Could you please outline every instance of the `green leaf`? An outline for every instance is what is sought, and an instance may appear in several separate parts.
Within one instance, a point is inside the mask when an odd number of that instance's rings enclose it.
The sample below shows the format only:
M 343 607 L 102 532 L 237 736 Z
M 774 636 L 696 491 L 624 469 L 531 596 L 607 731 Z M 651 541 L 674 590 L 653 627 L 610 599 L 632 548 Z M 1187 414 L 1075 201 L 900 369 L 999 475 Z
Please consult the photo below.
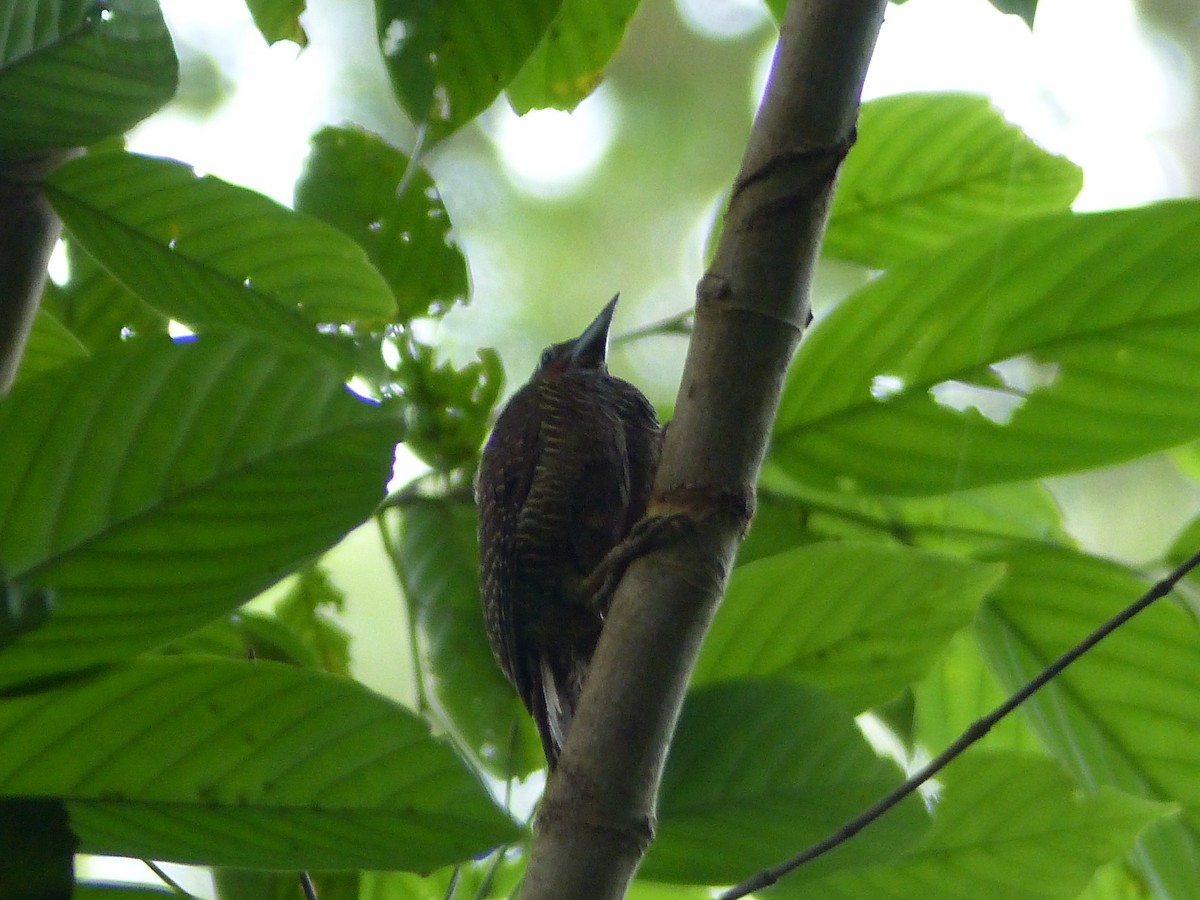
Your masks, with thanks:
M 522 776 L 545 765 L 540 742 L 529 716 L 495 660 L 487 642 L 479 589 L 479 563 L 475 510 L 471 504 L 444 500 L 415 500 L 399 509 L 397 563 L 413 626 L 418 630 L 425 692 L 448 719 L 457 739 L 471 750 L 485 768 L 498 779 Z
M 246 0 L 247 7 L 251 13 L 257 28 L 270 45 L 285 40 L 293 42 L 302 48 L 308 45 L 308 37 L 299 20 L 300 15 L 306 10 L 306 0 Z
M 869 897 L 881 900 L 960 900 L 964 897 L 1015 900 L 1059 900 L 1077 896 L 1097 868 L 1125 849 L 1146 825 L 1170 811 L 1170 805 L 1149 802 L 1108 789 L 1083 798 L 1054 762 L 1011 754 L 974 752 L 960 758 L 938 778 L 943 783 L 942 798 L 936 807 L 932 825 L 917 849 L 895 864 L 840 872 L 809 887 L 785 880 L 772 892 L 781 898 L 818 896 L 834 900 Z
M 876 756 L 845 709 L 822 693 L 805 685 L 763 681 L 743 681 L 704 686 L 689 693 L 674 740 L 659 798 L 659 829 L 639 875 L 666 882 L 730 884 L 794 854 L 798 849 L 829 834 L 903 781 L 897 766 Z M 804 870 L 809 875 L 896 858 L 919 839 L 928 822 L 919 797 L 907 798 L 874 827 Z
M 407 399 L 408 448 L 423 461 L 441 473 L 475 466 L 480 447 L 491 426 L 493 409 L 503 385 L 503 367 L 495 351 L 488 349 L 477 350 L 477 360 L 457 369 L 450 362 L 439 362 L 434 348 L 417 342 L 410 334 L 398 337 L 394 345 L 397 352 L 393 383 L 388 390 Z
M 302 569 L 286 595 L 276 606 L 274 611 L 278 622 L 297 638 L 325 672 L 350 676 L 350 633 L 327 614 L 327 610 L 342 611 L 346 597 L 333 583 L 325 569 L 313 564 Z
M 0 701 L 0 794 L 65 798 L 84 852 L 253 868 L 406 869 L 425 871 L 474 855 L 515 836 L 515 829 L 492 804 L 485 789 L 446 746 L 430 738 L 426 726 L 406 711 L 352 681 L 274 663 L 176 657 L 143 660 L 119 666 L 109 673 L 43 693 Z
M 323 670 L 321 658 L 289 627 L 272 616 L 258 613 L 242 608 L 159 648 L 161 653 L 171 655 L 206 654 L 235 660 L 260 659 Z
M 73 900 L 179 900 L 179 895 L 165 886 L 155 887 L 142 885 L 116 884 L 95 882 L 75 883 L 74 893 L 70 895 Z
M 183 635 L 241 603 L 332 544 L 371 512 L 384 494 L 401 428 L 394 413 L 359 401 L 346 390 L 338 373 L 318 358 L 259 341 L 213 335 L 184 345 L 147 337 L 98 354 L 90 360 L 17 386 L 0 404 L 0 560 L 10 576 L 58 591 L 59 607 L 49 622 L 0 654 L 0 683 L 123 658 Z
M 219 900 L 309 900 L 295 871 L 275 871 L 223 868 L 219 868 L 212 871 L 214 887 Z M 347 872 L 308 872 L 316 897 L 320 900 L 361 900 L 359 890 L 362 873 L 351 871 Z M 177 897 L 176 900 L 192 900 Z
M 1192 615 L 1163 599 L 1112 634 L 1026 703 L 1025 710 L 1037 735 L 1087 786 L 1106 785 L 1149 799 L 1181 804 L 1184 816 L 1156 824 L 1139 839 L 1135 857 L 1161 897 L 1200 897 L 1200 873 L 1193 862 L 1200 854 L 1200 756 L 1193 752 L 1193 736 L 1200 731 L 1200 696 L 1193 687 L 1200 682 L 1200 632 Z M 1014 691 L 1114 613 L 1135 600 L 1147 587 L 1145 581 L 1119 566 L 1086 555 L 1045 548 L 1017 547 L 1002 555 L 1010 574 L 982 607 L 975 629 L 985 657 L 1006 689 Z
M 69 269 L 69 279 L 62 285 L 48 282 L 43 293 L 41 308 L 51 313 L 91 352 L 136 336 L 168 333 L 168 318 L 120 284 L 72 239 L 64 238 Z
M 1018 15 L 1031 30 L 1034 26 L 1034 20 L 1038 3 L 1038 0 L 989 0 L 992 6 L 1002 13 Z
M 891 699 L 904 687 L 922 677 L 954 633 L 969 623 L 981 598 L 999 579 L 1002 569 L 911 549 L 867 544 L 826 543 L 807 546 L 735 568 L 721 608 L 705 640 L 693 682 L 697 684 L 746 676 L 781 677 L 817 685 L 855 713 Z
M 597 87 L 610 60 L 620 44 L 629 22 L 639 5 L 638 0 L 566 0 L 539 44 L 507 89 L 509 101 L 519 115 L 532 109 L 549 107 L 572 110 Z
M 921 256 L 970 230 L 994 222 L 1068 210 L 1082 186 L 1082 171 L 1073 162 L 1040 149 L 1020 129 L 1006 122 L 985 96 L 950 93 L 896 95 L 864 103 L 859 117 L 859 140 L 841 168 L 822 252 L 879 269 Z
M 524 854 L 506 854 L 498 861 L 495 856 L 473 860 L 449 869 L 443 869 L 424 877 L 404 872 L 364 872 L 362 888 L 356 900 L 454 900 L 458 898 L 474 900 L 508 900 L 516 896 L 525 865 Z
M 48 197 L 74 237 L 127 287 L 160 310 L 196 330 L 217 327 L 235 327 L 329 351 L 330 341 L 317 333 L 311 324 L 349 319 L 388 319 L 396 306 L 389 289 L 355 243 L 326 224 L 290 210 L 261 195 L 208 176 L 197 177 L 190 167 L 178 162 L 113 151 L 90 154 L 57 169 L 47 180 Z
M 791 544 L 777 546 L 787 539 L 784 534 L 775 534 L 776 553 L 803 542 L 835 538 L 897 543 L 940 552 L 971 553 L 997 543 L 1009 543 L 1013 538 L 1041 542 L 1068 544 L 1072 541 L 1063 528 L 1062 517 L 1054 498 L 1044 486 L 1035 482 L 1019 482 L 988 486 L 941 496 L 911 498 L 846 494 L 816 489 L 790 478 L 769 459 L 760 476 L 758 509 L 748 539 L 751 554 L 763 555 L 754 544 L 765 545 L 767 536 L 755 537 L 764 511 L 767 527 L 792 531 Z M 749 559 L 744 543 L 737 559 Z M 802 541 L 794 536 L 810 536 Z
M 1097 871 L 1087 889 L 1078 896 L 1077 900 L 1152 900 L 1152 895 L 1149 888 L 1125 858 L 1108 864 Z
M 53 149 L 91 144 L 104 137 L 122 133 L 171 99 L 177 86 L 178 65 L 171 39 L 156 0 L 44 0 L 0 0 L 0 117 L 0 157 L 27 155 Z
M 0 803 L 0 897 L 13 900 L 71 900 L 74 880 L 73 861 L 79 842 L 71 830 L 66 807 L 60 801 L 26 798 L 1 798 Z
M 913 690 L 915 705 L 914 739 L 932 756 L 940 753 L 977 721 L 1008 699 L 1009 694 L 1001 688 L 986 666 L 972 634 L 965 630 L 954 636 L 934 668 Z M 1043 747 L 1037 740 L 1022 714 L 1018 713 L 1007 717 L 988 732 L 981 745 L 989 749 L 1016 750 L 1031 754 L 1044 753 Z
M 666 884 L 638 879 L 632 883 L 626 896 L 627 900 L 711 900 L 713 895 L 711 890 L 703 886 L 670 884 Z
M 44 308 L 39 308 L 35 315 L 26 344 L 17 377 L 23 379 L 56 369 L 61 366 L 88 358 L 88 350 L 63 324 Z
M 458 129 L 486 109 L 525 64 L 562 6 L 563 0 L 513 0 L 500 4 L 487 0 L 375 0 L 377 34 L 393 89 L 407 115 L 417 125 L 427 125 L 429 138 L 436 141 Z
M 1179 533 L 1165 556 L 1165 561 L 1172 566 L 1177 566 L 1181 565 L 1200 550 L 1200 515 L 1190 521 Z M 1196 583 L 1200 575 L 1193 569 L 1186 578 L 1189 582 Z M 1192 452 L 1190 447 L 1184 450 Z
M 398 300 L 398 321 L 403 321 L 432 312 L 439 314 L 465 300 L 469 287 L 466 259 L 456 244 L 449 216 L 430 174 L 374 134 L 358 129 L 325 127 L 311 138 L 312 149 L 296 187 L 295 207 L 334 226 L 361 245 Z
M 797 354 L 782 396 L 772 450 L 772 460 L 792 477 L 816 486 L 899 494 L 935 494 L 1077 470 L 1123 461 L 1194 438 L 1200 431 L 1200 406 L 1190 401 L 1200 388 L 1200 202 L 1185 201 L 1092 215 L 1062 215 L 1013 223 L 988 234 L 977 233 L 924 260 L 901 264 L 853 295 L 810 331 Z

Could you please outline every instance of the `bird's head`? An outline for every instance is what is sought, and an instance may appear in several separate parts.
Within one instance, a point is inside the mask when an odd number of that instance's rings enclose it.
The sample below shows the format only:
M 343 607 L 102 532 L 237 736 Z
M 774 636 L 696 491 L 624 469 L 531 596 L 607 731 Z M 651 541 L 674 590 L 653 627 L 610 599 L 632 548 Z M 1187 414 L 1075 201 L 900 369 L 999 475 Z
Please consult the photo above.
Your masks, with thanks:
M 535 374 L 539 377 L 556 376 L 568 371 L 595 371 L 606 372 L 606 350 L 609 330 L 619 295 L 617 295 L 604 307 L 592 323 L 575 339 L 550 346 L 543 351 Z

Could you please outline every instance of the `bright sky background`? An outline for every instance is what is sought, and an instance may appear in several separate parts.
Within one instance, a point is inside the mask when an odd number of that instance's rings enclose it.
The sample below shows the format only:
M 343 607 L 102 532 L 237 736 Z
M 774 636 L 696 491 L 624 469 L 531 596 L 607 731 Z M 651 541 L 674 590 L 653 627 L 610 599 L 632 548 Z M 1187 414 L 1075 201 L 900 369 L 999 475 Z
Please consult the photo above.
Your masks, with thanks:
M 1066 155 L 1085 169 L 1085 186 L 1076 208 L 1095 209 L 1132 205 L 1194 192 L 1178 159 L 1172 154 L 1170 136 L 1183 132 L 1195 107 L 1186 55 L 1142 29 L 1128 0 L 1042 0 L 1033 34 L 1015 17 L 998 15 L 984 0 L 912 0 L 901 6 L 890 6 L 866 85 L 865 99 L 904 91 L 954 89 L 986 94 L 1012 120 L 1047 148 Z M 253 26 L 242 0 L 161 0 L 174 35 L 216 59 L 233 91 L 224 107 L 203 120 L 175 107 L 160 113 L 133 132 L 131 150 L 183 159 L 203 171 L 254 188 L 288 204 L 312 133 L 323 124 L 343 122 L 359 111 L 348 98 L 331 95 L 328 72 L 348 64 L 317 44 L 302 52 L 288 42 L 268 48 Z M 536 112 L 518 120 L 503 101 L 485 115 L 484 127 L 515 187 L 537 197 L 567 196 L 588 178 L 612 148 L 619 113 L 613 98 L 604 86 L 574 113 Z M 1105 474 L 1102 491 L 1092 474 L 1054 480 L 1057 494 L 1068 501 L 1068 522 L 1110 553 L 1130 547 L 1105 545 L 1111 521 L 1123 522 L 1122 541 L 1137 529 L 1151 547 L 1159 547 L 1197 506 L 1197 490 L 1158 459 Z M 698 34 L 714 38 L 743 35 L 762 28 L 767 14 L 759 0 L 675 0 L 684 22 Z M 382 84 L 382 64 L 374 61 L 371 4 L 310 0 L 306 19 L 315 35 L 333 16 L 363 49 L 355 71 Z M 212 896 L 211 884 L 203 871 L 168 867 L 199 896 Z M 105 876 L 154 881 L 139 862 L 130 861 Z M 1161 475 L 1160 496 L 1146 496 L 1144 473 Z M 772 48 L 764 45 L 759 82 L 765 81 Z M 382 131 L 380 124 L 358 115 L 359 124 Z

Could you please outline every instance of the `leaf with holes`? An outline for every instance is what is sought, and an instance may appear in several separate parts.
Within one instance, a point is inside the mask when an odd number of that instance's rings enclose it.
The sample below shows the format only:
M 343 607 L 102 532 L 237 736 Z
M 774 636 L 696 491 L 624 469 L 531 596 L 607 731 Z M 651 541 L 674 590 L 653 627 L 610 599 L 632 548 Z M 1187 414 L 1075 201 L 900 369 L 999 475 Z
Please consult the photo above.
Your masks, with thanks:
M 235 607 L 332 544 L 371 513 L 384 494 L 401 428 L 395 413 L 363 402 L 347 392 L 337 371 L 317 357 L 261 341 L 212 335 L 184 345 L 150 337 L 100 352 L 90 360 L 20 384 L 0 404 L 0 562 L 9 577 L 56 590 L 59 605 L 49 622 L 0 653 L 0 684 L 127 657 L 187 633 Z
M 359 129 L 326 127 L 311 138 L 312 149 L 296 187 L 295 207 L 334 226 L 361 245 L 398 299 L 398 321 L 406 322 L 415 316 L 443 313 L 466 298 L 469 286 L 466 260 L 455 241 L 449 216 L 431 176 L 419 165 L 375 135 Z
M 967 237 L 931 257 L 897 266 L 850 297 L 813 328 L 800 347 L 783 392 L 771 452 L 773 462 L 795 480 L 822 487 L 906 495 L 935 494 L 1113 464 L 1200 436 L 1200 281 L 1200 201 L 1180 201 L 1115 212 L 1031 219 Z
M 172 657 L 124 663 L 108 673 L 32 695 L 0 699 L 0 795 L 65 799 L 84 852 L 251 868 L 402 869 L 426 871 L 479 854 L 516 836 L 516 830 L 492 804 L 486 790 L 447 746 L 430 738 L 427 726 L 408 712 L 352 681 L 266 661 L 239 662 L 199 657 Z
M 511 0 L 502 4 L 487 0 L 440 0 L 436 4 L 414 0 L 375 0 L 377 34 L 393 89 L 406 113 L 418 125 L 424 125 L 431 140 L 440 140 L 484 111 L 519 71 L 541 40 L 564 0 Z
M 532 109 L 548 107 L 571 110 L 596 89 L 607 65 L 619 46 L 629 22 L 639 6 L 636 0 L 566 0 L 554 21 L 534 52 L 508 87 L 507 93 L 514 110 L 522 115 Z

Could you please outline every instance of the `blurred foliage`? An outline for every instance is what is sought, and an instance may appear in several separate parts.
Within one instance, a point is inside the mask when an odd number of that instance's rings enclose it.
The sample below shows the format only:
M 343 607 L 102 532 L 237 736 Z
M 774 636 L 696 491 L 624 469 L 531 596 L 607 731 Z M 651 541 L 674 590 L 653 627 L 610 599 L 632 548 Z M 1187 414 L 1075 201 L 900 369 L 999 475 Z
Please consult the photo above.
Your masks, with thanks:
M 419 343 L 409 334 L 399 334 L 394 344 L 397 351 L 397 361 L 393 370 L 396 381 L 386 387 L 405 401 L 409 434 L 407 445 L 412 452 L 437 471 L 448 472 L 461 467 L 473 467 L 478 450 L 488 429 L 491 414 L 503 384 L 503 375 L 498 355 L 490 349 L 479 350 L 477 360 L 458 369 L 448 362 L 437 363 L 435 349 Z
M 504 362 L 523 377 L 540 346 L 573 331 L 619 288 L 624 316 L 664 321 L 615 342 L 614 369 L 631 370 L 661 405 L 675 385 L 692 289 L 749 128 L 769 17 L 726 41 L 687 32 L 662 0 L 377 1 L 370 44 L 351 47 L 331 90 L 375 113 L 315 132 L 292 209 L 181 163 L 125 152 L 119 135 L 170 97 L 179 65 L 155 2 L 52 0 L 33 6 L 0 2 L 17 27 L 0 37 L 0 152 L 104 142 L 51 176 L 46 193 L 67 225 L 62 282 L 48 282 L 15 388 L 0 404 L 0 734 L 0 822 L 28 813 L 48 825 L 27 847 L 0 841 L 0 884 L 69 884 L 72 849 L 212 863 L 222 899 L 301 897 L 296 871 L 311 865 L 322 900 L 510 897 L 523 873 L 529 804 L 542 764 L 536 731 L 490 655 L 481 624 L 471 475 L 504 386 Z M 886 723 L 906 762 L 936 751 L 1148 584 L 1145 575 L 1082 551 L 1042 479 L 1170 450 L 1183 478 L 1199 482 L 1200 206 L 1194 199 L 1084 216 L 1070 211 L 1082 177 L 1073 162 L 1045 151 L 979 97 L 927 93 L 868 102 L 831 211 L 825 254 L 854 272 L 800 344 L 759 487 L 759 510 L 696 672 L 660 799 L 659 835 L 631 897 L 691 900 L 818 840 L 902 779 L 900 767 L 876 754 L 852 714 Z M 910 800 L 859 838 L 775 889 L 780 896 L 1075 898 L 1200 897 L 1200 803 L 1189 736 L 1199 730 L 1196 607 L 1168 600 L 1129 623 L 945 773 L 939 801 Z M 418 700 L 407 710 L 352 680 L 356 646 L 341 619 L 372 601 L 372 586 L 331 578 L 324 555 L 354 527 L 374 517 L 407 604 L 401 658 L 413 666 Z M 525 190 L 501 172 L 496 137 L 510 117 L 501 93 L 516 110 L 576 108 L 607 123 L 596 165 L 579 183 Z M 248 0 L 263 39 L 336 44 L 336 28 L 299 0 Z M 1197 519 L 1153 563 L 1170 564 L 1195 552 Z M 1035 2 L 992 4 L 1032 21 Z M 368 57 L 386 96 L 361 81 Z M 210 59 L 199 86 L 225 83 Z M 94 883 L 79 896 L 128 896 Z M 196 336 L 170 340 L 172 319 Z

